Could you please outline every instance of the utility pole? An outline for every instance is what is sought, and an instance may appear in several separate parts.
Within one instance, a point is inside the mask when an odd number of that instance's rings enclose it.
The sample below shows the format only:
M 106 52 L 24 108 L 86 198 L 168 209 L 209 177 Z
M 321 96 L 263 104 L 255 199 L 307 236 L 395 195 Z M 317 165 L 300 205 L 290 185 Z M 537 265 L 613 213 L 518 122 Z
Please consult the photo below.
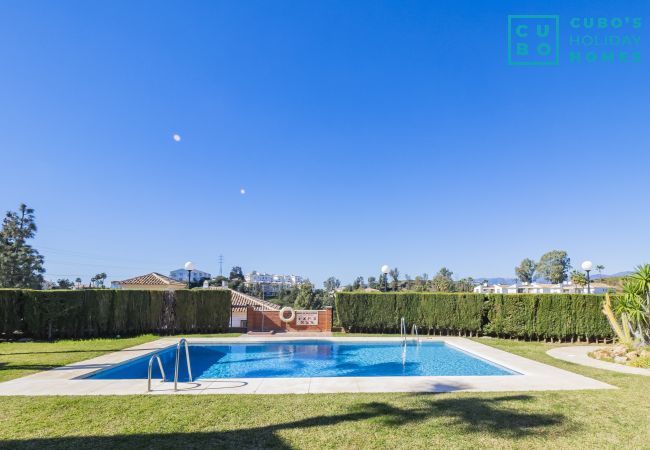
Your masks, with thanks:
M 223 255 L 220 254 L 219 257 L 218 262 L 219 260 L 219 275 L 222 276 L 223 276 L 222 265 L 223 267 Z

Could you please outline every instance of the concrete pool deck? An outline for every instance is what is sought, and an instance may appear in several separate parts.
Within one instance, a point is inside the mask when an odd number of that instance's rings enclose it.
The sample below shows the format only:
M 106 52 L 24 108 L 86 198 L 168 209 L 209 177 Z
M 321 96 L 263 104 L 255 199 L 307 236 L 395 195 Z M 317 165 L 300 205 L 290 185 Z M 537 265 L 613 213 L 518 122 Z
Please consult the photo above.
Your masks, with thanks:
M 0 384 L 0 396 L 17 395 L 122 395 L 145 394 L 151 395 L 216 394 L 296 394 L 319 393 L 406 392 L 448 392 L 457 391 L 480 392 L 601 389 L 615 389 L 612 385 L 519 356 L 461 337 L 422 337 L 423 341 L 443 341 L 469 353 L 515 371 L 521 375 L 489 376 L 413 376 L 397 377 L 253 378 L 206 380 L 189 383 L 179 383 L 179 391 L 174 391 L 172 382 L 162 382 L 158 379 L 153 379 L 152 392 L 147 392 L 147 380 L 84 379 L 98 370 L 110 368 L 135 358 L 147 355 L 176 344 L 179 340 L 175 338 L 165 338 L 80 362 L 6 382 Z M 311 339 L 297 337 L 267 338 L 243 335 L 235 338 L 187 338 L 190 344 L 302 341 Z M 345 337 L 319 337 L 318 341 L 358 342 L 399 341 L 399 338 Z

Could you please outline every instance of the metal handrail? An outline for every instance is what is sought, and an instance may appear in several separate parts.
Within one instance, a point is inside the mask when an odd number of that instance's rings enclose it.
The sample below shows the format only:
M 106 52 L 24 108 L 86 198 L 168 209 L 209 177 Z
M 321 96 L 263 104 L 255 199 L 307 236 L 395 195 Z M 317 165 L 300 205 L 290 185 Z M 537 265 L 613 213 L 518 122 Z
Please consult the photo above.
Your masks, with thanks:
M 174 390 L 177 390 L 178 375 L 179 369 L 179 361 L 181 345 L 184 344 L 185 346 L 187 367 L 188 371 L 189 378 L 189 382 L 192 382 L 192 375 L 190 361 L 188 342 L 185 338 L 181 338 L 178 343 L 176 347 L 175 367 L 174 380 Z
M 416 338 L 418 343 L 420 342 L 419 334 L 417 325 L 415 324 L 413 324 L 411 332 L 412 335 L 415 335 Z
M 152 391 L 151 387 L 152 379 L 152 369 L 154 360 L 157 360 L 162 376 L 162 382 L 166 382 L 166 376 L 163 367 L 161 359 L 159 353 L 154 353 L 151 357 L 149 361 L 148 368 L 148 392 Z
M 405 319 L 403 316 L 400 321 L 400 335 L 403 341 L 403 343 L 406 343 L 407 331 Z

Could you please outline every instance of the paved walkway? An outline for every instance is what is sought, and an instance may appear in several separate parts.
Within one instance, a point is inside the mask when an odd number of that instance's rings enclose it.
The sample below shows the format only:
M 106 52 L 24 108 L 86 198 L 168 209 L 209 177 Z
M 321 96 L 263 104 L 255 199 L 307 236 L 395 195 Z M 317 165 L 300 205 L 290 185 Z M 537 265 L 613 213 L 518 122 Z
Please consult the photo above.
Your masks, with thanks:
M 462 391 L 484 392 L 499 391 L 567 390 L 590 389 L 614 389 L 609 384 L 519 356 L 462 337 L 426 337 L 423 341 L 443 341 L 448 345 L 515 371 L 516 375 L 492 376 L 432 376 L 376 377 L 341 377 L 208 379 L 190 383 L 179 383 L 179 391 L 173 391 L 173 383 L 155 380 L 151 394 L 290 394 L 354 392 L 439 392 Z M 86 377 L 99 370 L 110 368 L 139 357 L 146 357 L 154 352 L 176 345 L 178 339 L 164 338 L 155 341 L 81 362 L 17 379 L 0 384 L 0 395 L 112 395 L 147 394 L 147 379 L 90 379 Z M 274 338 L 242 336 L 237 338 L 188 338 L 189 344 L 206 343 L 244 343 L 278 341 Z M 401 341 L 400 338 L 332 337 L 318 339 L 338 342 Z M 300 341 L 306 338 L 294 337 L 284 337 L 285 341 Z
M 288 332 L 259 332 L 251 331 L 246 334 L 248 336 L 258 337 L 262 336 L 283 339 L 289 337 L 310 337 L 316 339 L 323 337 L 330 337 L 334 334 L 331 332 L 308 331 Z
M 559 347 L 546 351 L 550 356 L 565 361 L 585 366 L 623 373 L 646 376 L 650 376 L 650 369 L 645 369 L 604 361 L 589 357 L 588 354 L 602 347 L 603 346 L 572 346 L 568 347 Z

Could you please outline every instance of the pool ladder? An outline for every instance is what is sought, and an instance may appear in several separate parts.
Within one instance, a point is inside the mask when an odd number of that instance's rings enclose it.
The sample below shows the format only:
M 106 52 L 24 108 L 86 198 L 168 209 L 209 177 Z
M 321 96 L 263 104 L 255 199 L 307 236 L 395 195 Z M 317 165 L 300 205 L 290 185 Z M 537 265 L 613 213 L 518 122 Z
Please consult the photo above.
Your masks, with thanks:
M 162 376 L 162 382 L 166 382 L 166 376 L 163 367 L 159 351 L 151 356 L 148 366 L 148 392 L 152 391 L 151 387 L 152 381 L 152 370 L 154 361 L 157 360 L 159 368 L 161 372 Z
M 400 320 L 400 336 L 402 340 L 402 343 L 405 345 L 407 341 L 407 328 L 406 324 L 405 319 L 403 316 Z M 414 336 L 417 342 L 420 343 L 419 331 L 417 325 L 413 323 L 411 330 L 411 335 Z
M 420 343 L 418 328 L 416 324 L 413 324 L 411 332 L 411 335 L 414 335 L 416 339 L 418 344 Z
M 185 349 L 188 374 L 189 378 L 189 382 L 192 382 L 192 376 L 188 343 L 185 338 L 181 338 L 176 346 L 174 380 L 174 390 L 177 392 L 178 376 L 180 361 L 180 354 L 181 346 L 184 345 Z M 151 391 L 152 375 L 152 370 L 154 361 L 157 361 L 162 375 L 162 382 L 166 382 L 166 378 L 159 351 L 151 356 L 148 366 L 148 391 Z

